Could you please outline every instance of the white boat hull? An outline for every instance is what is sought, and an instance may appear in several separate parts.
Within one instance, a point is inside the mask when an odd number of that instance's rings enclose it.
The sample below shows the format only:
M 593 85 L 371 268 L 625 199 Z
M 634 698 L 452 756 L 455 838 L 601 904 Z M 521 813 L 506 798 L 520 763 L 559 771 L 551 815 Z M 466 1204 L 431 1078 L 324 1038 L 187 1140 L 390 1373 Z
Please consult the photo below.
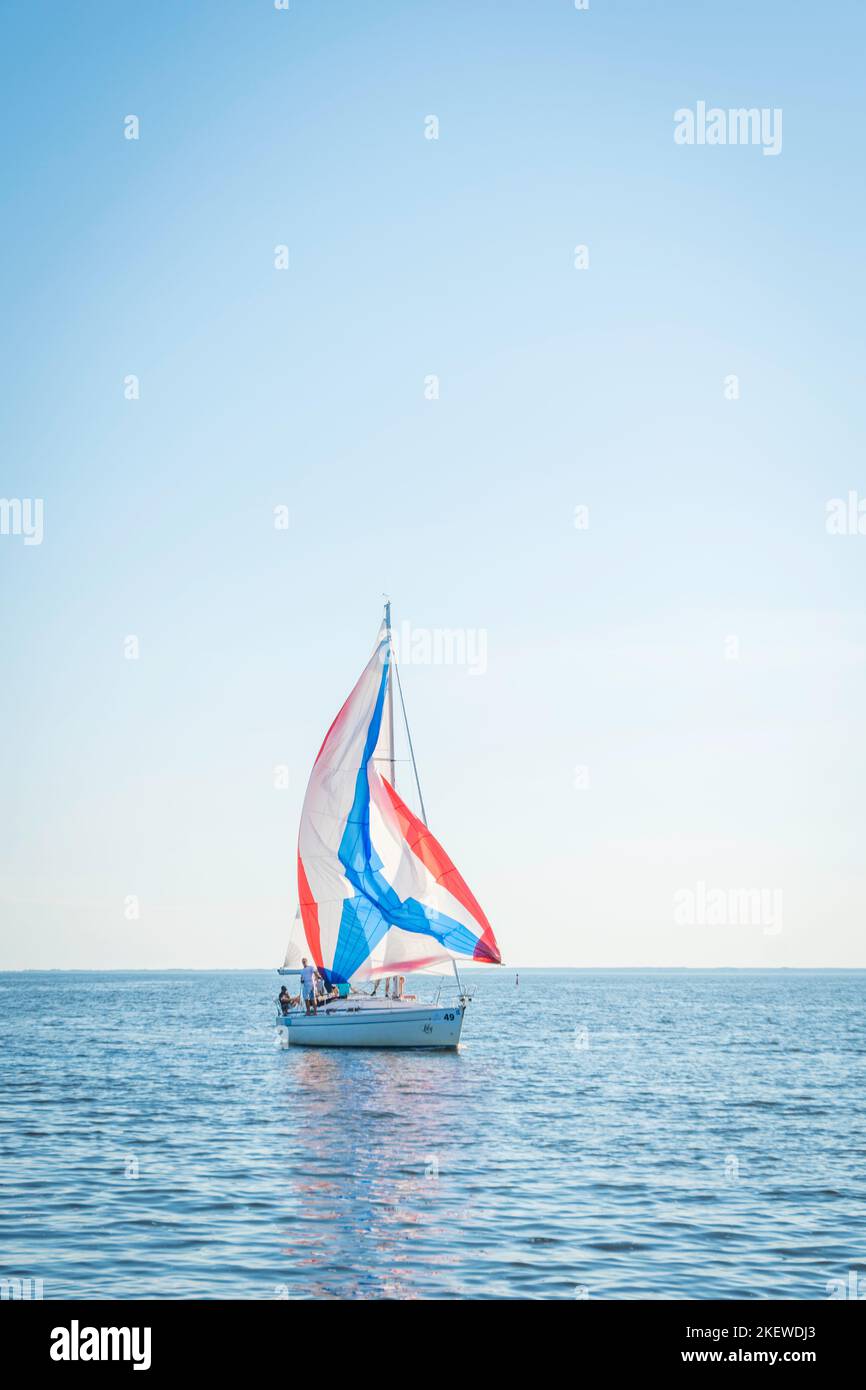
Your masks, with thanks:
M 360 1001 L 348 1000 L 320 1006 L 316 1014 L 307 1014 L 302 1010 L 293 1010 L 287 1015 L 278 1014 L 277 1023 L 286 1029 L 288 1046 L 456 1049 L 460 1039 L 466 1005 L 432 1006 L 400 1001 L 379 1002 L 368 998 Z

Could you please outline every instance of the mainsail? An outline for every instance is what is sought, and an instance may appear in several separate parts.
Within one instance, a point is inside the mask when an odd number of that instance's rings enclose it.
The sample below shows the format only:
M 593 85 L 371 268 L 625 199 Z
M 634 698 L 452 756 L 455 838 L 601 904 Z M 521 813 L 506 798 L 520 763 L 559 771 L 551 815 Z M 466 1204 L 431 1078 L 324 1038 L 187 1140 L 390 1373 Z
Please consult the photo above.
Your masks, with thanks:
M 383 630 L 366 668 L 329 729 L 313 767 L 302 810 L 298 849 L 298 882 L 300 910 L 309 955 L 330 980 L 342 982 L 384 974 L 429 968 L 457 957 L 497 965 L 501 960 L 494 934 L 478 902 L 438 841 L 403 801 L 393 785 L 393 731 L 388 698 L 394 659 L 387 630 Z
M 299 906 L 294 917 L 282 969 L 286 973 L 299 973 L 306 944 L 304 937 L 300 908 Z

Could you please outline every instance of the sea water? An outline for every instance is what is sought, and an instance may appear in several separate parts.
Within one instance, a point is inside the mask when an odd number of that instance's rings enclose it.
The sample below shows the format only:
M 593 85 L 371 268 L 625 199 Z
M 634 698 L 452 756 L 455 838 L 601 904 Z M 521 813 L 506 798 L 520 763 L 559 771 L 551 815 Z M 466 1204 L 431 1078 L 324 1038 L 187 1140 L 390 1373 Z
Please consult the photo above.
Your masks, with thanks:
M 493 969 L 465 976 L 473 993 L 459 1053 L 284 1049 L 274 1024 L 276 973 L 25 973 L 0 975 L 0 1279 L 7 1294 L 28 1279 L 44 1298 L 676 1298 L 819 1299 L 866 1294 L 866 1026 L 866 972 L 519 972 Z

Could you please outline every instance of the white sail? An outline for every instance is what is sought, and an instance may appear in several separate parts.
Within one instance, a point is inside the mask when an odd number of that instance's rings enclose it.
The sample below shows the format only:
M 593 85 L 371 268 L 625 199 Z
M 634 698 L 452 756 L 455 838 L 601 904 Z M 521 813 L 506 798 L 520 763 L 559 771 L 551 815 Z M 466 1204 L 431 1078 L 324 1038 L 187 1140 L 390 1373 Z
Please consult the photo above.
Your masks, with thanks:
M 298 907 L 293 920 L 282 969 L 286 971 L 300 971 L 302 958 L 308 950 L 304 933 L 300 907 Z

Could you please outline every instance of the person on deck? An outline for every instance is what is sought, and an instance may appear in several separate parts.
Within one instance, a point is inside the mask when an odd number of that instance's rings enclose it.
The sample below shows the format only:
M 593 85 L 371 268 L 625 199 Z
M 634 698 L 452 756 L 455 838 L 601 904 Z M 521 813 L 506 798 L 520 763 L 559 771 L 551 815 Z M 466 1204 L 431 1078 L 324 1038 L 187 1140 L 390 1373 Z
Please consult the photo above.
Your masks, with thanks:
M 306 1013 L 317 1013 L 316 982 L 322 979 L 316 967 L 309 964 L 306 958 L 302 958 L 301 983 L 301 988 L 304 1000 Z
M 279 1004 L 283 1015 L 287 1015 L 292 1004 L 292 999 L 285 985 L 283 985 L 279 995 Z

